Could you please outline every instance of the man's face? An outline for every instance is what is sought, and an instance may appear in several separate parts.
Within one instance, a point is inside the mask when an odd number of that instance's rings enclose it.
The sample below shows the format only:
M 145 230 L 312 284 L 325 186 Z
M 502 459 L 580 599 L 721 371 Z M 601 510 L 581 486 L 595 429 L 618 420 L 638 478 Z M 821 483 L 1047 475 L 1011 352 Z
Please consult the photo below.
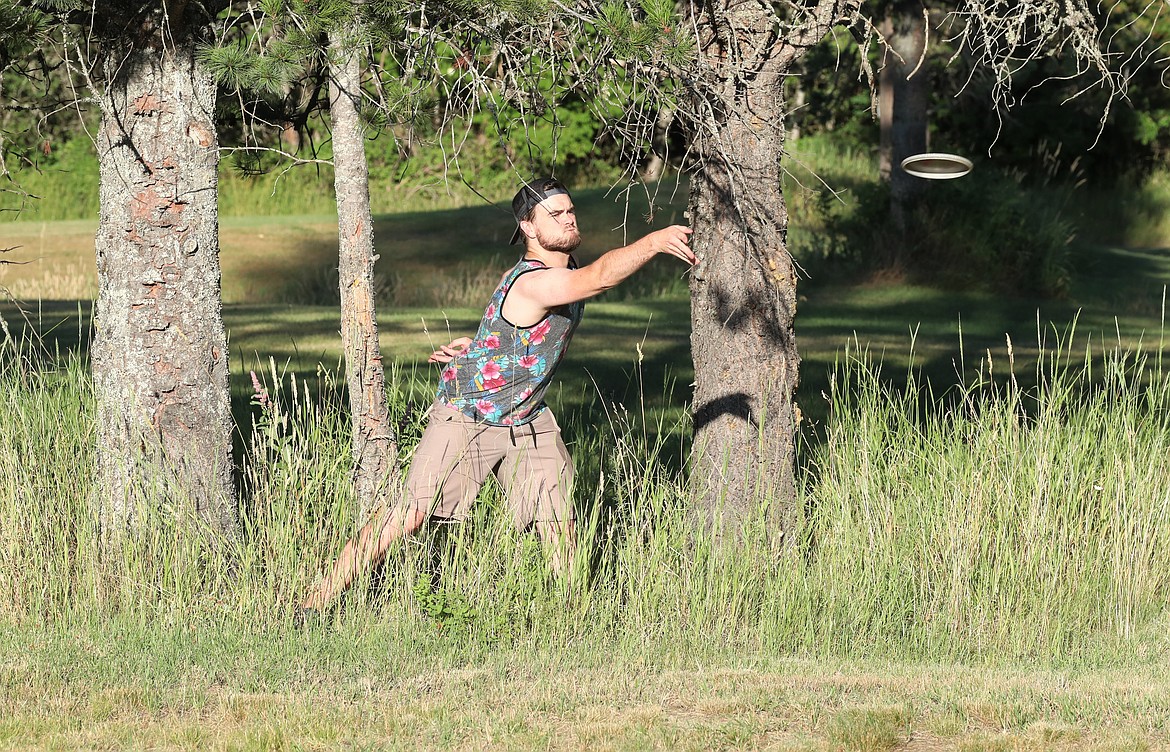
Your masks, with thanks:
M 547 198 L 534 208 L 532 217 L 529 221 L 535 232 L 536 238 L 542 247 L 551 251 L 569 253 L 579 247 L 581 240 L 576 221 L 575 209 L 569 195 L 559 194 Z

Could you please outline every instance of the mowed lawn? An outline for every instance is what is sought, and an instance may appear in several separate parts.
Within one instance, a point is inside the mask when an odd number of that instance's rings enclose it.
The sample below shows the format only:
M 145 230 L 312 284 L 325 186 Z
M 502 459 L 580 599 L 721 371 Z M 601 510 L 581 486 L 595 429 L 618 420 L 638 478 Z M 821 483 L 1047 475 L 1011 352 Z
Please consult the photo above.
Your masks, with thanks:
M 196 625 L 160 639 L 155 630 L 124 625 L 79 625 L 39 632 L 16 630 L 0 636 L 0 749 L 481 750 L 933 750 L 1157 750 L 1170 745 L 1170 686 L 1165 671 L 1077 670 L 916 665 L 877 660 L 815 660 L 784 656 L 734 655 L 713 634 L 710 652 L 689 655 L 643 655 L 634 651 L 635 636 L 621 637 L 612 646 L 551 643 L 483 652 L 466 646 L 457 635 L 405 634 L 377 625 L 360 631 L 238 633 L 225 626 Z
M 879 362 L 893 383 L 902 383 L 911 364 L 943 389 L 988 368 L 1003 377 L 1011 366 L 1024 382 L 1033 377 L 1037 353 L 1060 349 L 1073 361 L 1110 348 L 1157 350 L 1163 346 L 1164 289 L 1170 281 L 1170 249 L 1088 247 L 1073 253 L 1074 285 L 1065 299 L 1036 299 L 890 283 L 843 281 L 830 276 L 801 280 L 796 334 L 803 363 L 799 396 L 804 413 L 813 418 L 835 363 L 848 351 L 863 350 Z M 221 232 L 224 310 L 237 377 L 232 386 L 240 395 L 250 390 L 249 370 L 315 374 L 320 366 L 337 371 L 341 355 L 338 328 L 335 219 L 323 217 L 224 218 Z M 421 381 L 432 379 L 424 359 L 437 344 L 472 332 L 488 295 L 517 252 L 506 244 L 513 222 L 501 206 L 479 206 L 433 212 L 381 216 L 375 226 L 381 343 L 386 359 Z M 691 379 L 686 269 L 672 259 L 660 259 L 604 299 L 591 303 L 552 400 L 571 409 L 592 394 L 619 401 L 635 400 L 654 407 L 685 407 Z M 91 301 L 96 292 L 93 252 L 94 222 L 0 223 L 0 248 L 10 248 L 0 269 L 0 282 L 21 302 L 32 326 L 61 348 L 86 347 Z M 645 197 L 630 203 L 598 190 L 578 192 L 579 220 L 587 232 L 580 256 L 586 261 L 653 228 L 683 220 L 685 194 L 659 193 L 652 223 Z M 0 308 L 17 332 L 23 325 L 11 302 Z

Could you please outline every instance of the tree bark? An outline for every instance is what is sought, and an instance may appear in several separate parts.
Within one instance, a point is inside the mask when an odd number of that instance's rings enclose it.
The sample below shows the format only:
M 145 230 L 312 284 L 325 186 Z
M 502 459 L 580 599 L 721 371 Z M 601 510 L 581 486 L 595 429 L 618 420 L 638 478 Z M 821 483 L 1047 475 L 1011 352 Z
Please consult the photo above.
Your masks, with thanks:
M 234 533 L 237 515 L 233 478 L 228 350 L 221 312 L 217 203 L 218 145 L 214 123 L 216 85 L 195 60 L 192 37 L 175 33 L 154 47 L 125 44 L 126 54 L 109 56 L 104 90 L 100 95 L 102 119 L 97 138 L 100 164 L 100 217 L 96 246 L 99 291 L 96 306 L 92 364 L 97 410 L 97 504 L 106 530 L 134 529 L 148 512 L 161 509 L 185 518 L 192 513 L 218 535 Z
M 331 38 L 330 105 L 339 232 L 339 276 L 341 303 L 341 327 L 352 423 L 353 487 L 363 517 L 389 501 L 389 493 L 395 488 L 398 474 L 397 439 L 387 408 L 383 363 L 379 344 L 373 281 L 375 259 L 364 132 L 359 116 L 361 89 L 361 57 L 338 32 Z
M 904 0 L 895 4 L 891 10 L 889 43 L 896 56 L 890 55 L 889 76 L 891 102 L 888 135 L 883 137 L 883 142 L 888 140 L 890 152 L 890 214 L 893 225 L 903 236 L 907 232 L 915 201 L 923 188 L 923 181 L 906 173 L 899 167 L 904 158 L 927 150 L 927 113 L 929 102 L 929 76 L 923 59 L 926 39 L 926 24 L 921 3 L 916 0 Z M 884 71 L 880 82 L 884 85 L 888 82 Z M 881 122 L 884 130 L 888 125 L 884 116 Z M 896 263 L 901 259 L 893 258 L 891 262 Z M 887 103 L 884 94 L 881 103 Z
M 758 522 L 773 541 L 790 542 L 796 510 L 795 451 L 800 412 L 794 402 L 800 363 L 794 332 L 797 273 L 786 243 L 788 217 L 780 180 L 786 109 L 782 84 L 796 62 L 836 24 L 854 20 L 861 0 L 820 0 L 804 6 L 798 26 L 782 23 L 771 3 L 755 0 L 697 0 L 691 4 L 701 62 L 699 79 L 691 83 L 694 164 L 690 200 L 693 246 L 700 260 L 691 278 L 692 354 L 695 369 L 694 440 L 690 459 L 691 485 L 697 507 L 724 539 L 738 539 Z
M 694 423 L 691 476 L 696 503 L 716 528 L 737 535 L 758 521 L 774 532 L 786 530 L 794 507 L 794 443 L 799 418 L 793 400 L 800 362 L 793 329 L 796 306 L 796 271 L 786 245 L 787 212 L 780 184 L 785 110 L 782 87 L 785 61 L 773 53 L 776 26 L 764 4 L 728 1 L 720 11 L 702 15 L 702 55 L 715 65 L 714 84 L 699 107 L 710 115 L 695 136 L 700 166 L 691 183 L 690 207 L 694 247 L 700 262 L 691 279 L 692 321 L 691 347 L 695 370 Z
M 892 60 L 893 56 L 888 48 L 883 48 L 883 62 L 878 75 L 879 163 L 879 178 L 888 185 L 894 168 L 893 163 L 892 130 L 893 124 L 895 67 Z M 888 16 L 881 22 L 880 33 L 888 41 L 893 35 L 893 22 Z

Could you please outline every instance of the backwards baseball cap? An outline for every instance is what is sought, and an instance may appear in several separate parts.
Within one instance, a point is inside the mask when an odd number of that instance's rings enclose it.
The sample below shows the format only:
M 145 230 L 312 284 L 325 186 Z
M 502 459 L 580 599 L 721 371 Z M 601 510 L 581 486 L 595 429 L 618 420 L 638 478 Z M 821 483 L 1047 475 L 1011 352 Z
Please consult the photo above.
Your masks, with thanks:
M 543 177 L 526 182 L 515 195 L 512 202 L 512 209 L 517 225 L 510 242 L 513 246 L 519 241 L 523 234 L 520 228 L 520 222 L 529 220 L 535 207 L 549 197 L 562 194 L 568 196 L 569 192 L 561 182 L 551 177 Z

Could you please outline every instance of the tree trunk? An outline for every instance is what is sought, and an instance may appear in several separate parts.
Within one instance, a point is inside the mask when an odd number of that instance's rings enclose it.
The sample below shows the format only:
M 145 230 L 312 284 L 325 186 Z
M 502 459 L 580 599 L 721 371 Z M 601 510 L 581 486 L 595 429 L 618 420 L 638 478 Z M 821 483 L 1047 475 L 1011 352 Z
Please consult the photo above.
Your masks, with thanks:
M 662 177 L 667 164 L 666 159 L 669 154 L 669 130 L 675 116 L 673 109 L 667 106 L 662 106 L 659 110 L 653 130 L 651 148 L 642 168 L 640 178 L 644 182 L 656 182 Z
M 221 314 L 217 205 L 218 144 L 214 124 L 215 84 L 194 59 L 194 43 L 176 35 L 154 49 L 135 48 L 123 56 L 110 56 L 105 89 L 101 94 L 102 118 L 97 140 L 100 164 L 100 219 L 96 242 L 98 282 L 92 362 L 97 409 L 97 504 L 106 530 L 134 528 L 151 509 L 187 517 L 191 512 L 217 534 L 233 533 L 236 523 L 227 342 Z
M 378 337 L 373 282 L 374 261 L 373 230 L 363 129 L 359 116 L 361 89 L 361 56 L 338 35 L 331 38 L 330 97 L 336 197 L 339 225 L 339 274 L 341 305 L 341 328 L 352 422 L 353 488 L 363 517 L 389 500 L 388 494 L 396 485 L 398 471 L 396 434 L 387 409 L 383 366 Z
M 892 33 L 888 38 L 892 49 L 898 56 L 891 55 L 890 78 L 892 82 L 892 103 L 888 137 L 890 148 L 890 212 L 893 225 L 902 235 L 906 234 L 914 204 L 923 187 L 923 181 L 906 173 L 899 166 L 905 157 L 927 151 L 927 112 L 929 101 L 928 72 L 924 61 L 926 25 L 921 3 L 916 0 L 905 1 L 894 4 L 890 24 Z M 884 117 L 881 126 L 887 127 Z M 895 264 L 900 259 L 891 259 Z M 883 74 L 882 83 L 887 81 Z
M 713 81 L 702 110 L 711 114 L 695 136 L 700 168 L 691 181 L 690 206 L 694 248 L 701 262 L 691 279 L 692 321 L 691 346 L 695 369 L 694 424 L 691 476 L 697 506 L 719 529 L 736 536 L 755 523 L 763 522 L 772 533 L 787 531 L 794 508 L 794 444 L 799 417 L 792 398 L 798 383 L 799 358 L 792 325 L 796 309 L 796 274 L 786 246 L 787 213 L 781 188 L 781 153 L 784 141 L 783 60 L 773 52 L 776 25 L 765 4 L 728 2 L 714 21 L 703 22 L 702 54 L 715 65 Z M 720 69 L 733 66 L 738 76 Z
M 895 68 L 889 48 L 883 48 L 883 62 L 878 75 L 879 141 L 879 176 L 882 182 L 889 183 L 893 169 L 893 152 L 892 139 Z M 881 22 L 880 33 L 888 41 L 893 35 L 893 23 L 888 16 Z

